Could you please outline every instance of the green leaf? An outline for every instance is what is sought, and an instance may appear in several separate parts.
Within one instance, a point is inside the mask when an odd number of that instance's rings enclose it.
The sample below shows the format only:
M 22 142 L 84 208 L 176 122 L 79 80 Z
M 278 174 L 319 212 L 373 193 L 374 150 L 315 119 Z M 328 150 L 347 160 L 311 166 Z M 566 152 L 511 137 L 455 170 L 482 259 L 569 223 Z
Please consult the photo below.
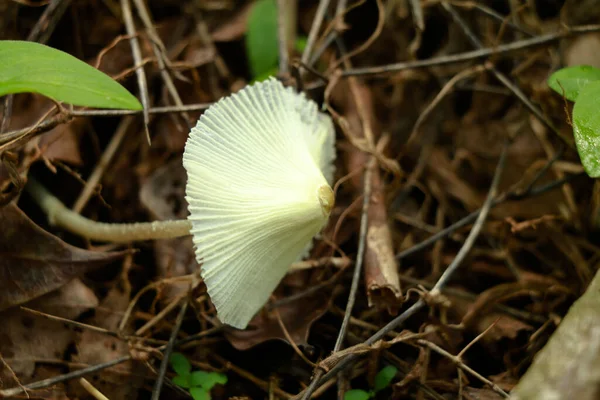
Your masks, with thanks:
M 593 82 L 589 84 L 580 92 L 573 109 L 573 125 L 575 141 L 582 165 L 589 176 L 595 178 L 600 176 L 600 82 Z
M 190 382 L 192 387 L 201 387 L 207 391 L 209 391 L 217 384 L 223 385 L 227 383 L 227 375 L 215 372 L 195 371 L 190 374 Z
M 364 390 L 357 389 L 353 389 L 348 391 L 344 394 L 344 400 L 367 400 L 371 398 L 372 397 L 372 393 L 364 391 Z
M 190 382 L 190 375 L 188 374 L 186 375 L 178 375 L 173 378 L 172 381 L 176 385 L 186 389 L 191 387 Z
M 556 92 L 571 101 L 575 101 L 578 97 L 582 89 L 586 87 L 590 82 L 600 81 L 600 69 L 586 65 L 580 65 L 561 69 L 552 74 L 548 80 L 548 85 Z
M 81 106 L 122 109 L 141 110 L 142 106 L 138 100 L 122 86 L 107 75 L 69 54 L 35 42 L 21 41 L 0 41 L 0 96 L 8 94 L 28 92 L 38 93 L 51 98 L 55 100 Z
M 191 371 L 191 365 L 189 361 L 186 356 L 177 352 L 171 354 L 169 361 L 173 369 L 178 375 L 185 376 L 189 375 Z
M 250 68 L 253 77 L 257 77 L 270 71 L 273 67 L 277 66 L 278 60 L 278 45 L 277 22 L 277 8 L 275 0 L 257 0 L 254 4 L 248 18 L 248 23 L 245 41 L 246 50 Z
M 385 367 L 379 371 L 375 377 L 374 389 L 376 393 L 377 392 L 382 390 L 389 386 L 395 376 L 397 372 L 397 368 L 391 365 Z
M 202 388 L 196 387 L 189 389 L 190 394 L 194 400 L 209 400 L 212 398 L 211 397 L 208 391 Z

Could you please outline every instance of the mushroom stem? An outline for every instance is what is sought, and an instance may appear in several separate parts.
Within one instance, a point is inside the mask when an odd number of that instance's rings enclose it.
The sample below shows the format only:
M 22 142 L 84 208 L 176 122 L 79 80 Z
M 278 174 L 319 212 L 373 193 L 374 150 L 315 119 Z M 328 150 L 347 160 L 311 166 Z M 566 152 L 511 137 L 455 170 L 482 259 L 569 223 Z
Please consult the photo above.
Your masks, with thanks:
M 30 176 L 25 189 L 44 212 L 47 216 L 49 223 L 92 240 L 117 243 L 124 243 L 147 240 L 175 238 L 190 235 L 191 223 L 186 220 L 172 220 L 137 223 L 106 223 L 94 221 L 84 217 L 68 208 L 57 198 L 48 191 L 43 185 Z M 290 266 L 289 272 L 298 271 L 330 265 L 339 268 L 344 268 L 348 266 L 349 260 L 345 257 L 327 257 L 322 259 L 301 261 L 294 263 Z
M 136 223 L 106 223 L 94 221 L 84 217 L 68 208 L 54 196 L 40 183 L 33 178 L 29 177 L 26 190 L 45 213 L 50 224 L 60 227 L 91 240 L 121 243 L 136 241 L 173 238 L 190 235 L 191 223 L 187 220 L 172 220 Z

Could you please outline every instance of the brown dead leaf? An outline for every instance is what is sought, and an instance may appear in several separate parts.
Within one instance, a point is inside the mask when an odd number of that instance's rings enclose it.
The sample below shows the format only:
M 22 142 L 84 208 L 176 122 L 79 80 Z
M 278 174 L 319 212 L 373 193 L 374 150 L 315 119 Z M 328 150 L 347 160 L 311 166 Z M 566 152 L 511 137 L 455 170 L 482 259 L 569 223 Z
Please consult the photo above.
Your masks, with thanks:
M 203 65 L 209 64 L 214 61 L 215 57 L 215 49 L 204 46 L 200 40 L 193 40 L 188 46 L 185 50 L 183 54 L 183 59 L 181 63 L 186 68 L 197 68 Z
M 139 388 L 143 385 L 144 368 L 141 364 L 133 361 L 129 361 L 107 369 L 88 378 L 91 383 L 106 396 L 112 400 L 129 399 L 136 398 Z M 93 365 L 111 361 L 128 354 L 130 350 L 129 345 L 125 340 L 95 332 L 87 330 L 80 334 L 76 343 L 77 353 L 73 356 L 74 361 Z M 130 293 L 125 283 L 113 288 L 97 309 L 91 324 L 112 331 L 116 331 L 130 300 Z M 73 381 L 69 388 L 81 398 L 87 397 L 86 393 L 77 381 Z M 124 334 L 132 333 L 133 329 L 129 325 Z
M 369 305 L 381 308 L 386 308 L 393 314 L 401 303 L 402 293 L 392 239 L 388 223 L 388 216 L 385 195 L 385 186 L 377 165 L 373 170 L 371 176 L 371 196 L 368 208 L 368 230 L 366 239 L 365 264 L 365 279 Z M 348 123 L 348 127 L 356 138 L 365 139 L 365 129 L 371 129 L 375 141 L 381 136 L 379 127 L 376 121 L 372 95 L 371 91 L 365 85 L 354 82 L 354 94 L 362 98 L 351 100 L 351 96 L 347 97 L 343 105 L 345 117 Z M 364 173 L 361 169 L 368 164 L 371 156 L 357 148 L 353 147 L 348 150 L 346 162 L 348 171 L 362 171 L 352 177 L 351 182 L 356 192 L 362 194 Z M 339 93 L 333 93 L 341 99 Z M 359 112 L 361 106 L 366 109 Z
M 477 327 L 479 322 L 483 316 L 487 316 L 489 310 L 494 304 L 498 304 L 514 298 L 525 296 L 529 297 L 534 293 L 545 294 L 550 292 L 567 294 L 571 293 L 569 289 L 557 282 L 549 282 L 546 280 L 535 280 L 523 278 L 520 282 L 513 282 L 496 285 L 480 294 L 475 302 L 470 306 L 468 312 L 463 316 L 462 324 L 468 327 Z M 486 326 L 480 328 L 488 328 Z
M 490 304 L 492 310 L 488 309 L 487 312 L 479 313 L 477 318 L 472 318 L 469 327 L 476 334 L 480 334 L 488 330 L 481 340 L 488 343 L 494 343 L 502 339 L 508 339 L 512 340 L 516 339 L 518 334 L 523 331 L 533 331 L 533 327 L 522 321 L 505 314 L 496 311 L 492 306 L 497 303 Z M 449 296 L 452 302 L 452 312 L 460 316 L 464 316 L 471 308 L 472 303 L 462 298 L 453 296 Z
M 15 305 L 23 303 L 43 295 L 56 289 L 91 269 L 111 262 L 125 255 L 127 251 L 113 252 L 101 252 L 85 250 L 70 245 L 53 235 L 43 230 L 32 221 L 14 204 L 10 204 L 0 209 L 0 218 L 2 225 L 0 232 L 0 310 L 4 310 Z
M 295 344 L 299 346 L 306 345 L 311 326 L 318 319 L 326 312 L 329 307 L 329 300 L 327 295 L 322 290 L 312 295 L 304 297 L 300 300 L 294 301 L 278 307 L 278 310 L 284 325 Z M 226 329 L 225 335 L 232 345 L 234 347 L 239 350 L 246 350 L 252 347 L 269 340 L 280 340 L 287 341 L 278 321 L 276 313 L 263 310 L 252 319 L 247 330 Z
M 517 184 L 524 186 L 535 175 L 546 162 L 547 156 L 539 139 L 530 125 L 524 122 L 527 118 L 526 111 L 519 107 L 512 108 L 505 112 L 502 119 L 497 120 L 487 113 L 490 107 L 489 101 L 474 100 L 471 110 L 455 128 L 457 151 L 452 160 L 438 150 L 430 165 L 441 178 L 452 195 L 460 200 L 471 210 L 474 205 L 480 206 L 486 192 L 469 192 L 476 188 L 485 188 L 486 191 L 497 164 L 497 160 L 503 148 L 507 135 L 514 138 L 508 146 L 507 161 L 504 168 L 499 186 L 499 192 L 509 191 Z M 493 208 L 491 214 L 497 218 L 511 217 L 516 218 L 533 219 L 546 214 L 558 214 L 564 200 L 559 190 L 547 193 L 543 196 L 536 196 L 514 202 L 506 202 Z M 549 173 L 540 183 L 549 182 L 553 177 Z
M 61 360 L 67 348 L 73 341 L 75 337 L 75 332 L 63 323 L 34 315 L 21 309 L 15 308 L 1 313 L 0 318 L 2 322 L 0 329 L 0 352 L 6 361 L 17 375 L 24 383 L 41 378 L 36 370 L 36 360 Z M 98 301 L 93 292 L 78 279 L 74 279 L 56 291 L 47 294 L 26 304 L 26 307 L 55 316 L 70 319 L 76 319 L 81 313 L 98 305 Z M 7 370 L 1 369 L 0 377 L 4 383 L 4 387 L 16 386 Z
M 79 139 L 86 124 L 85 119 L 79 118 L 66 123 L 59 125 L 53 129 L 38 136 L 28 142 L 25 147 L 25 153 L 31 155 L 32 159 L 28 161 L 28 165 L 41 155 L 51 161 L 61 161 L 73 165 L 78 166 L 83 163 L 79 149 Z M 55 106 L 53 102 L 47 98 L 39 95 L 29 94 L 16 96 L 13 114 L 9 130 L 21 129 L 32 125 L 39 120 L 51 110 Z
M 28 167 L 24 165 L 26 163 L 19 163 L 17 155 L 11 152 L 6 152 L 0 158 L 0 207 L 3 207 L 13 201 L 21 192 L 25 185 L 26 181 L 25 177 L 28 169 Z
M 210 34 L 214 42 L 225 42 L 238 40 L 242 38 L 246 31 L 248 15 L 254 3 L 249 3 L 238 11 L 228 22 L 222 24 Z
M 447 190 L 447 195 L 455 198 L 463 203 L 467 209 L 471 211 L 480 207 L 484 200 L 484 196 L 473 188 L 470 184 L 466 182 L 456 173 L 455 168 L 445 152 L 434 148 L 428 161 L 429 167 L 433 175 L 435 180 L 439 182 L 440 186 Z
M 33 138 L 26 143 L 22 152 L 13 154 L 8 160 L 6 153 L 0 165 L 0 203 L 5 204 L 20 193 L 20 188 L 14 178 L 15 172 L 24 180 L 30 165 L 41 157 L 51 161 L 64 162 L 71 165 L 78 166 L 82 164 L 82 160 L 79 149 L 79 139 L 86 122 L 82 119 L 75 119 L 70 122 L 59 125 L 51 130 Z M 10 121 L 9 131 L 21 129 L 32 126 L 47 114 L 54 107 L 54 103 L 47 98 L 33 94 L 21 94 L 16 96 Z

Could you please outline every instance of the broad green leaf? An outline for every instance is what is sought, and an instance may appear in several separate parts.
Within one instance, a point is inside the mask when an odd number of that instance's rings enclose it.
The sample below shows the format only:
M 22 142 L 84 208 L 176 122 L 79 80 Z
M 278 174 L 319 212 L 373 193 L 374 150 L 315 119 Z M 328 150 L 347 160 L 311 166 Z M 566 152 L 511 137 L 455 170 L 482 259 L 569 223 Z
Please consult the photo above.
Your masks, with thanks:
M 573 109 L 573 120 L 574 136 L 577 148 L 583 167 L 588 175 L 595 178 L 600 176 L 600 81 L 590 83 L 580 92 Z
M 582 65 L 578 66 L 568 67 L 559 70 L 552 74 L 548 80 L 548 85 L 556 92 L 562 96 L 564 93 L 565 98 L 571 101 L 575 101 L 578 97 L 580 91 L 590 83 L 600 80 L 600 69 L 586 65 Z
M 178 375 L 173 378 L 172 381 L 176 385 L 187 389 L 191 387 L 190 382 L 190 376 L 189 374 L 187 375 Z
M 86 250 L 75 247 L 63 241 L 40 227 L 29 218 L 13 201 L 0 207 L 0 312 L 59 289 L 76 278 L 100 266 L 112 263 L 125 256 L 128 252 L 103 252 Z
M 58 101 L 81 106 L 121 109 L 141 110 L 142 106 L 138 100 L 122 86 L 107 75 L 67 53 L 35 42 L 21 41 L 0 41 L 0 96 L 8 94 L 28 92 L 38 93 Z
M 375 392 L 381 391 L 382 390 L 389 386 L 395 376 L 397 372 L 397 368 L 393 366 L 389 365 L 380 370 L 377 374 L 375 378 L 374 388 Z
M 194 388 L 189 389 L 190 394 L 194 400 L 209 400 L 212 398 L 211 397 L 208 391 L 202 388 L 196 387 L 192 387 Z
M 246 50 L 251 72 L 253 77 L 257 77 L 269 72 L 273 67 L 277 66 L 278 59 L 277 8 L 275 0 L 257 0 L 254 4 L 248 18 L 248 23 L 246 36 L 245 40 Z
M 372 393 L 364 391 L 364 390 L 357 389 L 353 389 L 348 391 L 344 394 L 344 400 L 367 400 L 371 398 L 372 397 Z
M 214 385 L 219 384 L 223 385 L 227 383 L 227 376 L 223 374 L 215 372 L 195 371 L 190 374 L 190 382 L 192 387 L 201 387 L 207 391 L 210 391 Z
M 189 375 L 191 371 L 191 365 L 188 359 L 181 353 L 175 352 L 171 354 L 169 361 L 173 369 L 178 375 L 183 376 Z

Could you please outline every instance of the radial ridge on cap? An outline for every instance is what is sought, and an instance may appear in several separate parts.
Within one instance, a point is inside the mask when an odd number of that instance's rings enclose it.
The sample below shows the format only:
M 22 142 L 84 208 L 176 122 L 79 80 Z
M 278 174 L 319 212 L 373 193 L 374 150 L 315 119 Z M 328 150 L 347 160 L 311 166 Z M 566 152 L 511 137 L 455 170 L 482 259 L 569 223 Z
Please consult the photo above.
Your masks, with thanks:
M 312 243 L 312 239 L 326 224 L 334 199 L 330 186 L 333 178 L 335 151 L 334 146 L 335 134 L 331 118 L 318 110 L 317 104 L 273 78 L 247 87 L 218 101 L 205 111 L 191 132 L 184 151 L 183 163 L 188 175 L 186 193 L 197 260 L 201 264 L 201 273 L 220 320 L 224 323 L 243 329 L 266 302 L 293 262 L 297 261 Z

